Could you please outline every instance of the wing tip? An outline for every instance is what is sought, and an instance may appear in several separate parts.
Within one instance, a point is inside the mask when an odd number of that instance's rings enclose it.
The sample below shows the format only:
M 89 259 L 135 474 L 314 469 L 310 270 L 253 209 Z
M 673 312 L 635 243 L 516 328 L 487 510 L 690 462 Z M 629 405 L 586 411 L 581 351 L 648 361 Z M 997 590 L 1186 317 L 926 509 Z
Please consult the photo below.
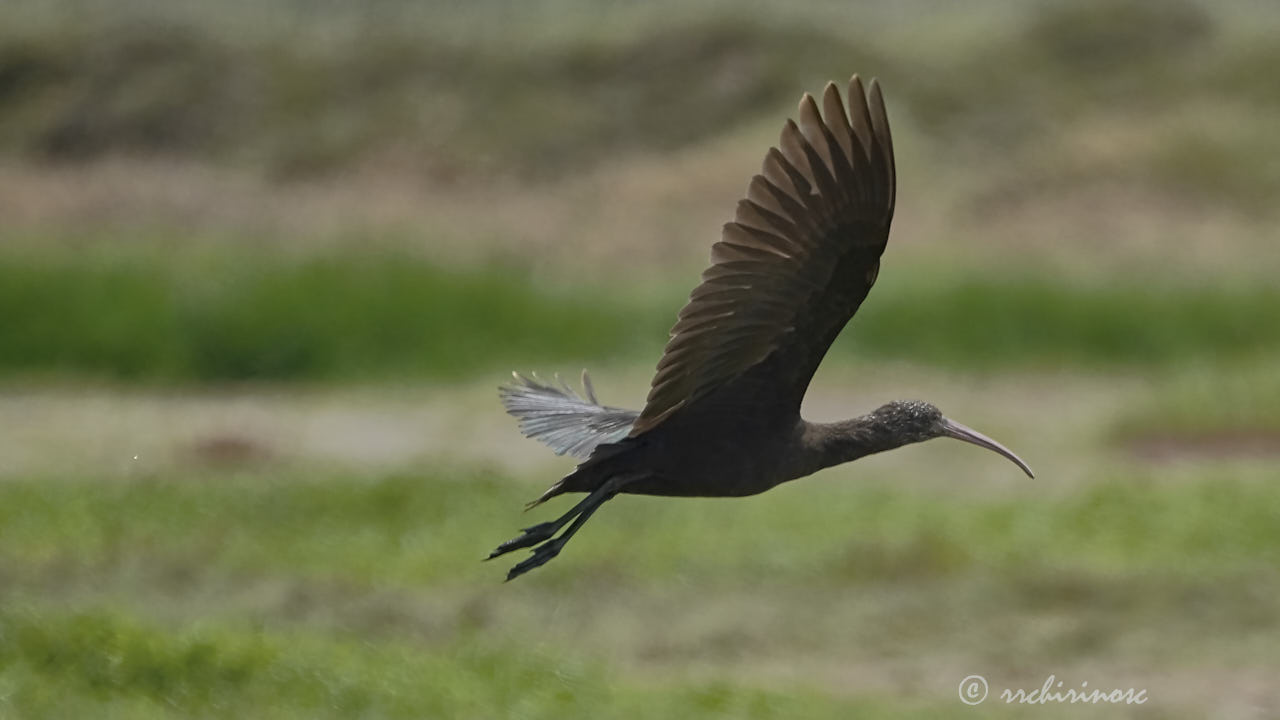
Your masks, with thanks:
M 864 81 L 862 75 L 855 73 L 851 75 L 848 85 L 849 91 L 852 96 L 854 88 L 857 88 L 862 96 L 868 101 L 875 100 L 883 101 L 883 95 L 882 84 L 877 76 L 872 76 Z M 827 84 L 829 88 L 835 88 L 835 83 L 833 82 Z
M 877 78 L 873 77 L 869 82 L 867 89 L 868 97 L 870 101 L 883 107 L 883 94 L 881 84 Z
M 865 87 L 860 75 L 856 73 L 851 75 L 848 85 L 849 85 L 849 93 L 851 96 L 855 95 L 855 88 L 857 91 L 856 95 L 863 97 L 865 97 Z

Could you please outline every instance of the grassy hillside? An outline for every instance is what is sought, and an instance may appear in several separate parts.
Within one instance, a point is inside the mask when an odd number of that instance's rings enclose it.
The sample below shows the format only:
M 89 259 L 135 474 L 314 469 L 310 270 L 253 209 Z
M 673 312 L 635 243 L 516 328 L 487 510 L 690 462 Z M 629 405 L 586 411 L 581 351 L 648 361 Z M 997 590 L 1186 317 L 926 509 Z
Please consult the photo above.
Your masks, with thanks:
M 1280 187 L 1280 172 L 1267 159 L 1279 150 L 1268 119 L 1280 104 L 1280 91 L 1264 79 L 1280 58 L 1265 28 L 1280 26 L 1280 17 L 1257 9 L 1248 18 L 1185 0 L 1026 4 L 1020 12 L 989 2 L 929 25 L 903 23 L 884 6 L 840 11 L 821 3 L 777 11 L 734 12 L 729 5 L 659 3 L 620 9 L 567 1 L 539 10 L 499 1 L 419 7 L 398 1 L 310 13 L 290 4 L 238 5 L 239 12 L 216 13 L 200 5 L 141 1 L 107 6 L 88 0 L 61 0 L 44 9 L 10 12 L 0 42 L 0 152 L 36 162 L 75 162 L 121 154 L 156 155 L 244 167 L 279 177 L 304 177 L 372 166 L 419 173 L 439 181 L 508 174 L 558 176 L 639 152 L 662 152 L 724 134 L 790 106 L 799 90 L 855 71 L 882 77 L 894 91 L 896 116 L 909 118 L 953 154 L 944 162 L 963 162 L 977 153 L 1021 176 L 1015 187 L 1049 189 L 1110 177 L 1170 193 L 1264 212 Z M 1114 141 L 1081 145 L 1073 138 L 1081 130 L 1114 137 Z

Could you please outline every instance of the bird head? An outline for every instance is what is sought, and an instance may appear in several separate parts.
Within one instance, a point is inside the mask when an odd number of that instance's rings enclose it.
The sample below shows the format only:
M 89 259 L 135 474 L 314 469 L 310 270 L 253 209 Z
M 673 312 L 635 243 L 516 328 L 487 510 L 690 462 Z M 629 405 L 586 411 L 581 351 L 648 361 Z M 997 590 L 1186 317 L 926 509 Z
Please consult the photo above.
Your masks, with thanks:
M 945 417 L 937 407 L 924 401 L 894 401 L 874 410 L 872 415 L 884 427 L 891 428 L 894 433 L 909 443 L 920 442 L 939 437 L 955 438 L 993 451 L 1012 461 L 1030 477 L 1034 477 L 1032 470 L 1023 460 L 1002 444 L 979 432 Z

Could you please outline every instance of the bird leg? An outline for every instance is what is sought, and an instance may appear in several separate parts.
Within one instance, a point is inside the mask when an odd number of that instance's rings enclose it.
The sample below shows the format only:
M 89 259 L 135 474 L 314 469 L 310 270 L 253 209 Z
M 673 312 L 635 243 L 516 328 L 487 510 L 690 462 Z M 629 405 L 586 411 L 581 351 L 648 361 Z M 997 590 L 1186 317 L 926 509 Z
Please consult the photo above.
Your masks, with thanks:
M 489 560 L 515 550 L 535 545 L 549 539 L 566 524 L 583 511 L 588 502 L 592 499 L 594 495 L 588 495 L 558 519 L 542 523 L 523 529 L 520 535 L 499 545 L 485 560 Z
M 534 549 L 532 556 L 514 566 L 508 573 L 506 580 L 510 580 L 546 563 L 557 556 L 567 542 L 602 504 L 616 495 L 623 486 L 637 478 L 633 476 L 615 476 L 604 483 L 558 519 L 527 528 L 518 537 L 503 543 L 489 555 L 488 560 L 517 549 L 543 543 Z M 559 529 L 572 520 L 572 524 L 557 538 L 551 539 Z

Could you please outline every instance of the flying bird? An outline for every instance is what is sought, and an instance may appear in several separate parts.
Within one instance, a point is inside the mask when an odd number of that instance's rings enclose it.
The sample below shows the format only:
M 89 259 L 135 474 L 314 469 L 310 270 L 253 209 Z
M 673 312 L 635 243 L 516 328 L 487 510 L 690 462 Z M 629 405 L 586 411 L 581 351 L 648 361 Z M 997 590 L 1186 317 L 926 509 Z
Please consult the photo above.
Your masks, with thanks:
M 508 581 L 550 561 L 603 503 L 619 494 L 691 497 L 749 496 L 826 468 L 876 453 L 939 437 L 956 438 L 1002 454 L 1033 477 L 1028 465 L 997 441 L 947 418 L 934 405 L 920 401 L 893 401 L 861 416 L 835 423 L 809 423 L 800 416 L 801 401 L 822 358 L 876 281 L 895 206 L 896 174 L 890 130 L 880 86 L 874 78 L 866 88 L 856 74 L 849 82 L 847 109 L 835 84 L 828 82 L 820 102 L 806 92 L 799 104 L 799 122 L 786 121 L 777 147 L 772 147 L 711 252 L 711 263 L 677 317 L 642 411 L 601 405 L 584 370 L 581 394 L 564 383 L 521 376 L 500 389 L 500 399 L 526 435 L 582 462 L 527 507 L 533 507 L 564 493 L 587 494 L 560 518 L 530 526 L 492 552 L 489 559 L 530 546 L 533 554 L 509 569 Z

